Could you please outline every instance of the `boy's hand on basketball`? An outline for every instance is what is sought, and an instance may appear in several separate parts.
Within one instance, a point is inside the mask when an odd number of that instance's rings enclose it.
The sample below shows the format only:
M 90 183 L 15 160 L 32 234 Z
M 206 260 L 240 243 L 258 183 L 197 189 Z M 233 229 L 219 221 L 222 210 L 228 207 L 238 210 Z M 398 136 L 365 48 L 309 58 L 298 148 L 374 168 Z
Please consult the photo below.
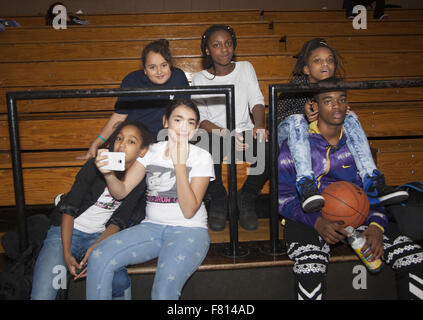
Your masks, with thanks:
M 307 101 L 304 106 L 304 108 L 307 119 L 310 123 L 318 119 L 318 111 L 313 109 L 313 104 L 311 101 Z
M 369 261 L 373 261 L 379 259 L 383 254 L 383 233 L 381 229 L 374 225 L 370 225 L 363 233 L 363 235 L 367 240 L 361 251 L 363 252 L 368 251 L 363 255 L 365 259 L 370 256 Z
M 340 221 L 331 221 L 326 219 L 322 217 L 318 217 L 315 223 L 314 228 L 325 241 L 329 244 L 335 244 L 344 239 L 349 235 L 344 229 L 344 222 L 339 220 Z

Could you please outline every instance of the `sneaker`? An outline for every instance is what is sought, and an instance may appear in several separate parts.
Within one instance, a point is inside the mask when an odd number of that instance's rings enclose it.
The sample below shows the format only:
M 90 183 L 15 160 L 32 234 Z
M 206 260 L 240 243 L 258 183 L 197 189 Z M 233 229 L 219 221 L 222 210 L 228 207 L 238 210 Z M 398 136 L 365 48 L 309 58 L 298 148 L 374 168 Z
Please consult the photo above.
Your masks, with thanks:
M 300 180 L 296 182 L 297 189 L 299 193 L 303 211 L 307 213 L 319 211 L 323 208 L 324 204 L 324 197 L 320 193 L 318 189 L 316 180 L 305 177 L 300 179 Z
M 372 176 L 367 174 L 364 179 L 363 188 L 367 195 L 369 200 L 370 205 L 388 205 L 392 204 L 399 203 L 408 199 L 409 195 L 407 191 L 403 190 L 398 190 L 390 186 L 386 186 L 384 176 L 379 170 L 374 170 Z
M 70 15 L 69 17 L 70 21 L 70 24 L 73 25 L 89 25 L 89 21 L 83 19 L 77 16 Z
M 61 199 L 64 194 L 65 193 L 60 193 L 62 194 L 58 194 L 55 198 L 54 200 L 54 204 L 56 207 L 59 203 Z
M 225 228 L 228 214 L 228 201 L 226 196 L 216 197 L 210 197 L 209 195 L 210 199 L 208 213 L 208 220 L 209 226 L 212 231 L 221 231 Z
M 379 17 L 374 17 L 375 20 L 377 20 L 381 21 L 386 19 L 390 16 L 386 14 L 384 14 Z
M 237 201 L 239 212 L 239 221 L 241 226 L 245 229 L 250 231 L 255 230 L 258 228 L 257 214 L 256 213 L 255 202 L 257 198 L 256 194 L 245 192 L 241 190 L 238 191 L 237 197 Z

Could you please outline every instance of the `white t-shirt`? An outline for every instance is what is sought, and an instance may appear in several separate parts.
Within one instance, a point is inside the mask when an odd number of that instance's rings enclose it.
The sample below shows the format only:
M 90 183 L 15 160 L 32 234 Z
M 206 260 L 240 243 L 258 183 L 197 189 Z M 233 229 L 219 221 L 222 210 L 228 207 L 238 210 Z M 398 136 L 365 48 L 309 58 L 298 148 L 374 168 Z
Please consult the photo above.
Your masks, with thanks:
M 95 203 L 86 210 L 74 220 L 74 228 L 80 231 L 91 234 L 91 233 L 102 232 L 105 230 L 105 226 L 107 222 L 111 217 L 115 210 L 120 206 L 121 202 L 113 198 L 110 194 L 107 187 Z
M 246 61 L 235 62 L 235 68 L 230 74 L 223 76 L 215 76 L 204 70 L 194 74 L 192 78 L 192 85 L 229 85 L 233 84 L 235 88 L 235 125 L 237 133 L 253 129 L 254 126 L 251 120 L 250 113 L 255 105 L 259 104 L 264 105 L 264 97 L 260 89 L 255 71 L 251 63 Z M 193 95 L 192 98 L 197 103 L 200 113 L 200 121 L 207 120 L 223 128 L 227 128 L 226 117 L 226 111 L 225 94 L 221 95 Z
M 137 159 L 146 169 L 147 198 L 146 217 L 143 222 L 148 222 L 175 226 L 198 227 L 207 228 L 207 213 L 203 202 L 193 217 L 189 219 L 185 218 L 178 203 L 176 184 L 176 178 L 173 163 L 171 159 L 164 159 L 164 155 L 167 145 L 167 141 L 163 141 L 151 145 L 145 156 Z M 189 182 L 194 177 L 210 177 L 211 181 L 215 179 L 213 161 L 209 152 L 194 145 L 190 144 L 189 155 L 186 164 Z

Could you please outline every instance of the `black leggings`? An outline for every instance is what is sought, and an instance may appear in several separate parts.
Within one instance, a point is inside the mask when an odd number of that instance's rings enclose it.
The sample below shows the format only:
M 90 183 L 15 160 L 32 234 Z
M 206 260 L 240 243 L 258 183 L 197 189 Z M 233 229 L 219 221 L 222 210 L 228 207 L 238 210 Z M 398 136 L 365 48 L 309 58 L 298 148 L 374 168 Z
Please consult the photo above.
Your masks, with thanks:
M 316 230 L 302 223 L 286 219 L 284 233 L 290 259 L 294 261 L 294 265 L 293 269 L 295 281 L 295 298 L 307 300 L 315 300 L 324 298 L 326 287 L 326 273 L 330 255 L 330 247 L 318 234 Z M 391 266 L 395 273 L 398 299 L 423 299 L 423 248 L 407 237 L 401 235 L 395 224 L 391 223 L 385 232 L 384 237 L 384 253 L 382 259 Z M 361 231 L 365 230 L 368 226 L 363 226 L 358 229 Z

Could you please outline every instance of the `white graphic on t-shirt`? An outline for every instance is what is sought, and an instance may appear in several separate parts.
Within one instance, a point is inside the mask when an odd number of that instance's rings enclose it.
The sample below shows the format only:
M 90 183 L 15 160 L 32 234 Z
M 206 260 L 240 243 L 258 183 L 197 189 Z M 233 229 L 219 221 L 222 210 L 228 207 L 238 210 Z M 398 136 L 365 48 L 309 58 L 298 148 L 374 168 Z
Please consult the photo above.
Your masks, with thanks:
M 177 202 L 176 178 L 175 173 L 173 168 L 169 168 L 160 166 L 152 165 L 147 165 L 146 175 L 148 190 L 148 195 L 147 201 L 153 202 L 168 203 L 173 203 Z M 187 167 L 187 171 L 188 175 L 191 170 L 191 167 Z

